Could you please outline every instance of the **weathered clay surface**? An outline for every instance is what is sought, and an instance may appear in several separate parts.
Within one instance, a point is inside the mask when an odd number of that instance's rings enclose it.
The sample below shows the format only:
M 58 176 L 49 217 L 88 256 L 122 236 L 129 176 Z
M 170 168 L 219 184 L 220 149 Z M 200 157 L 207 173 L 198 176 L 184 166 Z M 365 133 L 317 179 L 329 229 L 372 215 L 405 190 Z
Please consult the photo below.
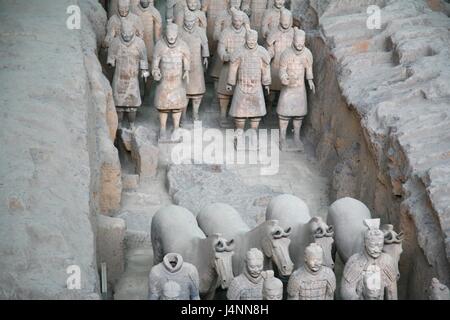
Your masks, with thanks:
M 169 167 L 167 175 L 169 191 L 169 194 L 173 197 L 174 203 L 188 209 L 196 215 L 198 214 L 205 205 L 219 202 L 228 204 L 235 208 L 242 216 L 245 222 L 252 228 L 264 220 L 266 207 L 272 198 L 278 194 L 272 191 L 269 187 L 261 185 L 249 186 L 245 185 L 237 175 L 222 166 L 196 165 L 173 165 Z
M 447 14 L 439 11 L 445 9 L 444 2 L 415 0 L 411 1 L 398 0 L 394 1 L 309 1 L 309 5 L 305 3 L 293 2 L 293 10 L 298 19 L 303 19 L 309 31 L 309 46 L 317 60 L 318 87 L 323 91 L 318 95 L 310 98 L 311 114 L 307 119 L 307 137 L 317 145 L 316 154 L 322 166 L 333 178 L 331 200 L 345 196 L 351 196 L 361 200 L 371 209 L 372 214 L 392 223 L 406 233 L 405 250 L 400 263 L 401 278 L 399 285 L 400 298 L 426 298 L 424 291 L 433 276 L 441 278 L 444 283 L 449 283 L 450 235 L 449 207 L 450 143 L 449 135 L 450 111 L 448 107 L 450 99 L 449 31 L 450 21 Z M 365 24 L 368 18 L 367 7 L 374 4 L 381 8 L 382 28 L 369 30 Z M 318 17 L 321 25 L 314 28 Z
M 88 150 L 90 129 L 87 120 L 89 110 L 93 109 L 88 77 L 83 58 L 85 54 L 95 52 L 100 35 L 96 33 L 96 26 L 91 24 L 90 18 L 99 21 L 106 21 L 106 16 L 97 0 L 56 1 L 43 0 L 34 2 L 24 1 L 2 1 L 0 36 L 2 40 L 0 47 L 1 80 L 0 96 L 5 107 L 1 113 L 4 120 L 0 130 L 1 155 L 0 182 L 0 299 L 99 299 L 99 284 L 95 256 L 95 239 L 92 209 L 89 205 L 90 181 L 93 177 Z M 79 4 L 82 10 L 81 30 L 70 30 L 65 26 L 67 6 Z M 70 265 L 78 265 L 82 271 L 81 290 L 68 290 L 66 281 L 69 276 L 66 271 Z
M 140 126 L 132 133 L 131 142 L 131 152 L 132 158 L 135 162 L 136 166 L 136 172 L 142 178 L 155 176 L 158 164 L 159 150 L 154 144 L 155 143 L 150 135 L 149 131 L 144 127 Z

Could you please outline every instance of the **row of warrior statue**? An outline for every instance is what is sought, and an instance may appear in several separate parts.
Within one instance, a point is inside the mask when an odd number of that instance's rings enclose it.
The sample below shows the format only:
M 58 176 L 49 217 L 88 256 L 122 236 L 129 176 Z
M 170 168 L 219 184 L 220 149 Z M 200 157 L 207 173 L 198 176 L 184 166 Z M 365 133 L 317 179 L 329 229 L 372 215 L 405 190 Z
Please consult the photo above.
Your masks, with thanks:
M 108 21 L 107 34 L 103 46 L 108 49 L 107 63 L 115 68 L 112 88 L 120 121 L 126 113 L 133 129 L 137 109 L 141 105 L 140 74 L 148 88 L 153 80 L 159 82 L 156 89 L 154 104 L 160 115 L 160 139 L 167 139 L 166 127 L 168 116 L 172 116 L 175 132 L 185 120 L 187 106 L 191 100 L 194 121 L 199 120 L 199 108 L 206 90 L 204 73 L 207 69 L 214 82 L 220 109 L 220 127 L 232 127 L 228 117 L 233 118 L 237 134 L 242 134 L 248 118 L 252 129 L 258 129 L 261 119 L 267 114 L 266 105 L 267 99 L 269 114 L 278 94 L 277 112 L 279 121 L 281 149 L 302 150 L 303 146 L 300 139 L 300 128 L 307 112 L 306 79 L 311 90 L 315 92 L 313 77 L 313 56 L 305 45 L 305 32 L 293 26 L 292 12 L 285 8 L 285 0 L 260 0 L 256 1 L 226 0 L 209 1 L 191 0 L 166 1 L 166 12 L 167 26 L 162 33 L 162 17 L 151 0 L 119 0 L 109 3 L 118 8 Z M 294 147 L 287 147 L 286 132 L 291 118 L 294 126 Z

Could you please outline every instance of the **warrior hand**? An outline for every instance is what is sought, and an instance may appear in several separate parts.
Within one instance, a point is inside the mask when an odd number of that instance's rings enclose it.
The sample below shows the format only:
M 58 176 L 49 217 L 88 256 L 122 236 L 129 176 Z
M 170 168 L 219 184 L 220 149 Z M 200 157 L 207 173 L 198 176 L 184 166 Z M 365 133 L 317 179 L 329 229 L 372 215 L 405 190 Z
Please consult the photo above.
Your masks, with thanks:
M 205 67 L 205 69 L 208 69 L 208 58 L 205 57 L 203 61 L 203 63 Z
M 226 90 L 231 92 L 233 90 L 233 86 L 228 84 L 226 87 Z
M 284 77 L 280 79 L 282 80 L 281 81 L 283 85 L 288 86 L 289 84 L 289 77 Z
M 268 96 L 270 93 L 270 86 L 265 86 L 265 88 L 267 92 Z
M 315 93 L 315 85 L 313 81 L 314 80 L 308 80 L 310 88 L 313 93 L 314 95 Z
M 161 79 L 161 74 L 159 70 L 154 70 L 152 73 L 153 77 L 155 81 L 160 81 Z
M 148 70 L 143 70 L 142 72 L 142 76 L 145 80 L 146 79 L 150 76 L 150 74 Z
M 189 83 L 189 71 L 185 71 L 183 75 L 183 79 L 186 80 L 186 83 Z

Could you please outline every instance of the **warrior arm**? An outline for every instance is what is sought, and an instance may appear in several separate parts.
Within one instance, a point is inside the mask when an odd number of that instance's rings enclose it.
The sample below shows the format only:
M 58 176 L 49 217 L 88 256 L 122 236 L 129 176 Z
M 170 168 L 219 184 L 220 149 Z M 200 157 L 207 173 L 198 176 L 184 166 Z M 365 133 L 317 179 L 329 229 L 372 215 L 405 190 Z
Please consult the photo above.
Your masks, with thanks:
M 266 48 L 269 54 L 271 59 L 273 59 L 275 55 L 275 47 L 274 49 L 275 39 L 274 39 L 275 37 L 273 33 L 271 35 L 270 33 L 266 40 Z
M 221 36 L 222 30 L 223 20 L 221 16 L 219 17 L 218 17 L 214 25 L 213 40 L 215 41 L 219 41 Z
M 233 55 L 230 65 L 228 74 L 227 83 L 228 85 L 232 86 L 236 85 L 236 81 L 237 73 L 239 69 L 241 60 L 239 55 Z
M 334 293 L 336 289 L 336 278 L 334 273 L 331 269 L 327 269 L 328 276 L 327 287 L 327 295 L 326 293 L 327 299 L 332 300 L 334 299 Z
M 152 11 L 153 15 L 154 31 L 155 41 L 159 40 L 161 37 L 162 23 L 162 19 L 161 15 L 157 9 L 155 8 L 156 9 Z
M 115 16 L 112 16 L 109 20 L 107 24 L 107 31 L 106 36 L 104 40 L 104 47 L 108 48 L 111 44 L 112 40 L 114 39 L 118 32 L 116 23 L 115 18 Z
M 229 300 L 240 300 L 240 296 L 241 292 L 239 283 L 239 279 L 238 277 L 233 279 L 229 287 L 226 296 L 228 301 Z
M 261 30 L 262 36 L 263 38 L 267 38 L 269 34 L 270 28 L 269 30 L 269 26 L 271 23 L 271 15 L 269 14 L 270 10 L 266 10 L 263 15 L 261 26 Z
M 313 58 L 312 54 L 309 49 L 306 48 L 306 79 L 308 80 L 312 80 L 314 79 L 313 72 Z
M 199 18 L 198 16 L 199 23 L 199 27 L 204 28 L 202 29 L 206 29 L 207 25 L 207 20 L 205 12 L 201 11 L 199 11 Z
M 174 8 L 176 4 L 176 0 L 167 0 L 166 7 L 166 19 L 168 20 L 172 20 L 173 22 L 174 14 Z
M 156 274 L 153 269 L 150 273 L 149 278 L 149 288 L 148 299 L 151 300 L 159 300 L 161 294 L 160 287 L 157 274 Z
M 152 76 L 156 79 L 154 80 L 159 81 L 158 78 L 160 78 L 160 76 L 161 72 L 159 67 L 162 55 L 161 44 L 162 39 L 161 41 L 157 42 L 153 55 L 152 62 Z M 158 77 L 154 75 L 159 75 L 159 77 Z
M 230 57 L 227 51 L 226 44 L 225 45 L 226 39 L 226 35 L 224 32 L 220 37 L 219 43 L 218 46 L 218 54 L 220 59 L 224 62 L 228 62 L 230 59 Z
M 139 44 L 139 51 L 140 65 L 140 69 L 144 71 L 147 71 L 149 67 L 148 64 L 147 50 L 145 44 L 143 40 L 142 40 L 138 42 Z
M 340 292 L 343 300 L 358 300 L 358 295 L 356 291 L 357 284 L 361 277 L 362 267 L 360 267 L 359 262 L 361 258 L 361 254 L 354 254 L 350 258 L 345 265 L 341 282 L 341 288 Z
M 199 291 L 199 275 L 197 269 L 193 266 L 192 265 L 192 270 L 190 270 L 189 275 L 190 278 L 192 282 L 191 281 L 190 288 L 190 299 L 193 300 L 200 300 Z
M 191 55 L 190 50 L 186 43 L 183 42 L 182 48 L 183 62 L 183 69 L 185 72 L 190 71 L 191 63 Z
M 241 10 L 245 12 L 248 16 L 251 16 L 251 1 L 253 0 L 243 0 L 241 4 Z
M 261 55 L 261 59 L 262 77 L 261 81 L 263 86 L 269 86 L 271 83 L 271 75 L 270 62 L 271 58 L 267 50 L 262 47 L 260 47 Z
M 200 29 L 201 41 L 202 53 L 202 57 L 204 58 L 208 58 L 210 55 L 209 49 L 208 40 L 206 33 L 207 32 L 203 29 Z
M 117 57 L 117 46 L 114 41 L 113 41 L 109 47 L 108 49 L 107 64 L 112 65 L 110 66 L 115 66 L 115 64 Z
M 280 59 L 279 74 L 280 79 L 283 85 L 285 85 L 285 86 L 289 84 L 288 65 L 288 55 L 284 53 L 283 53 Z

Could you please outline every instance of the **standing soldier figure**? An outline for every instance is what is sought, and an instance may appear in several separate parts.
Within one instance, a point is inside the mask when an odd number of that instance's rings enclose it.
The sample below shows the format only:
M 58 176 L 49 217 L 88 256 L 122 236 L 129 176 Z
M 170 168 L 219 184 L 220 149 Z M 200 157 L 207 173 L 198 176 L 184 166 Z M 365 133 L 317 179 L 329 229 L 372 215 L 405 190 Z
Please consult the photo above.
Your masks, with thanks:
M 241 0 L 226 0 L 227 2 L 228 8 L 220 13 L 214 23 L 213 40 L 216 44 L 220 39 L 223 31 L 228 28 L 232 26 L 232 8 L 239 10 L 241 5 Z M 217 46 L 214 56 L 210 69 L 209 73 L 214 82 L 216 92 L 218 88 L 218 83 L 223 65 L 223 61 L 222 61 L 218 52 L 218 48 Z M 249 24 L 249 20 L 245 13 L 242 12 L 242 16 L 244 19 L 244 24 Z M 213 46 L 216 47 L 216 45 Z
M 262 44 L 262 35 L 260 31 L 261 29 L 262 20 L 264 13 L 266 9 L 272 7 L 273 1 L 275 0 L 242 0 L 242 10 L 247 14 L 250 19 L 250 24 L 251 28 L 259 33 L 259 40 Z
M 279 25 L 282 10 L 285 8 L 285 0 L 274 0 L 274 4 L 265 11 L 262 19 L 261 30 L 262 35 L 263 39 L 267 39 L 268 36 L 272 29 L 276 29 Z
M 120 122 L 123 117 L 123 112 L 127 113 L 130 128 L 134 130 L 134 123 L 136 116 L 137 109 L 141 104 L 141 97 L 139 89 L 139 71 L 142 70 L 142 77 L 147 78 L 149 75 L 146 48 L 143 40 L 135 35 L 135 31 L 133 25 L 127 21 L 123 21 L 121 28 L 121 36 L 114 38 L 108 51 L 108 56 L 107 63 L 115 68 L 114 78 L 112 84 L 114 101 Z
M 140 18 L 135 14 L 130 11 L 130 0 L 118 0 L 118 14 L 114 14 L 108 21 L 107 28 L 107 33 L 103 43 L 103 48 L 109 48 L 114 38 L 119 37 L 121 30 L 121 25 L 124 21 L 128 21 L 134 27 L 134 31 L 138 37 L 143 38 L 144 29 Z
M 172 113 L 175 132 L 179 127 L 180 121 L 182 111 L 186 108 L 188 103 L 184 80 L 189 84 L 189 76 L 191 56 L 188 45 L 178 37 L 178 26 L 170 22 L 166 28 L 166 32 L 163 38 L 157 42 L 154 53 L 153 61 L 152 74 L 155 81 L 160 81 L 157 87 L 155 95 L 155 105 L 159 112 L 160 122 L 160 132 L 159 136 L 160 140 L 166 140 L 166 127 L 168 114 Z
M 272 78 L 271 89 L 271 93 L 269 97 L 269 115 L 273 105 L 276 98 L 277 93 L 279 94 L 282 88 L 282 86 L 279 73 L 281 56 L 286 49 L 292 46 L 294 35 L 294 30 L 292 26 L 293 21 L 291 11 L 282 8 L 280 21 L 278 27 L 270 32 L 266 42 L 267 48 L 272 60 L 271 63 L 271 74 Z
M 144 41 L 146 46 L 147 52 L 147 56 L 149 65 L 151 65 L 152 61 L 154 46 L 155 42 L 161 38 L 162 18 L 158 10 L 154 6 L 154 0 L 140 0 L 139 4 L 138 4 L 136 9 L 136 13 L 140 18 L 143 26 L 144 32 Z M 151 86 L 151 81 L 147 81 L 146 88 L 148 90 Z M 143 94 L 147 90 L 143 89 Z
M 189 12 L 193 13 L 196 17 L 196 24 L 200 27 L 206 30 L 207 25 L 207 21 L 205 13 L 201 10 L 201 5 L 199 0 L 186 0 L 186 5 L 183 14 L 178 15 L 175 21 L 175 23 L 180 27 L 178 28 L 182 28 L 184 23 L 184 16 L 185 12 Z
M 238 131 L 238 135 L 242 134 L 245 127 L 246 119 L 250 119 L 251 129 L 257 130 L 261 119 L 266 114 L 263 87 L 270 93 L 271 76 L 270 73 L 270 58 L 266 49 L 258 45 L 258 33 L 254 30 L 248 30 L 246 36 L 246 44 L 242 47 L 234 52 L 231 57 L 231 63 L 228 76 L 228 81 L 227 90 L 232 93 L 232 87 L 236 85 L 229 115 L 234 118 L 235 126 Z
M 311 243 L 305 250 L 305 264 L 293 273 L 290 278 L 288 284 L 288 300 L 333 300 L 336 287 L 336 279 L 332 269 L 323 265 L 323 250 L 321 246 L 315 243 Z
M 208 61 L 209 53 L 208 42 L 205 29 L 197 26 L 197 15 L 188 9 L 184 16 L 184 25 L 180 33 L 181 39 L 189 46 L 191 55 L 191 63 L 189 77 L 189 82 L 186 86 L 186 90 L 188 99 L 191 99 L 193 108 L 193 117 L 194 121 L 199 121 L 199 109 L 205 90 L 206 92 L 203 64 L 207 69 L 208 65 Z M 186 111 L 183 111 L 183 119 L 185 116 Z
M 244 26 L 244 22 L 246 17 L 245 13 L 237 9 L 231 8 L 232 12 L 232 25 L 224 30 L 221 35 L 218 47 L 218 54 L 223 64 L 219 80 L 217 91 L 220 107 L 220 127 L 229 127 L 227 120 L 227 114 L 228 106 L 233 95 L 233 90 L 228 90 L 227 83 L 231 58 L 234 52 L 244 46 L 246 37 L 246 29 Z
M 206 12 L 207 18 L 207 34 L 209 46 L 210 53 L 215 53 L 217 48 L 217 40 L 213 38 L 214 32 L 215 23 L 221 14 L 228 9 L 229 0 L 203 0 L 202 7 L 202 11 Z
M 303 145 L 300 139 L 300 131 L 303 119 L 307 113 L 307 100 L 305 84 L 305 75 L 311 90 L 315 93 L 315 86 L 313 80 L 313 58 L 309 49 L 305 47 L 305 32 L 295 28 L 295 34 L 293 43 L 291 47 L 286 49 L 281 56 L 279 76 L 281 81 L 282 87 L 277 108 L 277 113 L 279 118 L 280 136 L 280 148 L 284 151 L 303 151 Z M 290 118 L 293 119 L 295 148 L 289 148 L 286 139 L 286 133 Z

